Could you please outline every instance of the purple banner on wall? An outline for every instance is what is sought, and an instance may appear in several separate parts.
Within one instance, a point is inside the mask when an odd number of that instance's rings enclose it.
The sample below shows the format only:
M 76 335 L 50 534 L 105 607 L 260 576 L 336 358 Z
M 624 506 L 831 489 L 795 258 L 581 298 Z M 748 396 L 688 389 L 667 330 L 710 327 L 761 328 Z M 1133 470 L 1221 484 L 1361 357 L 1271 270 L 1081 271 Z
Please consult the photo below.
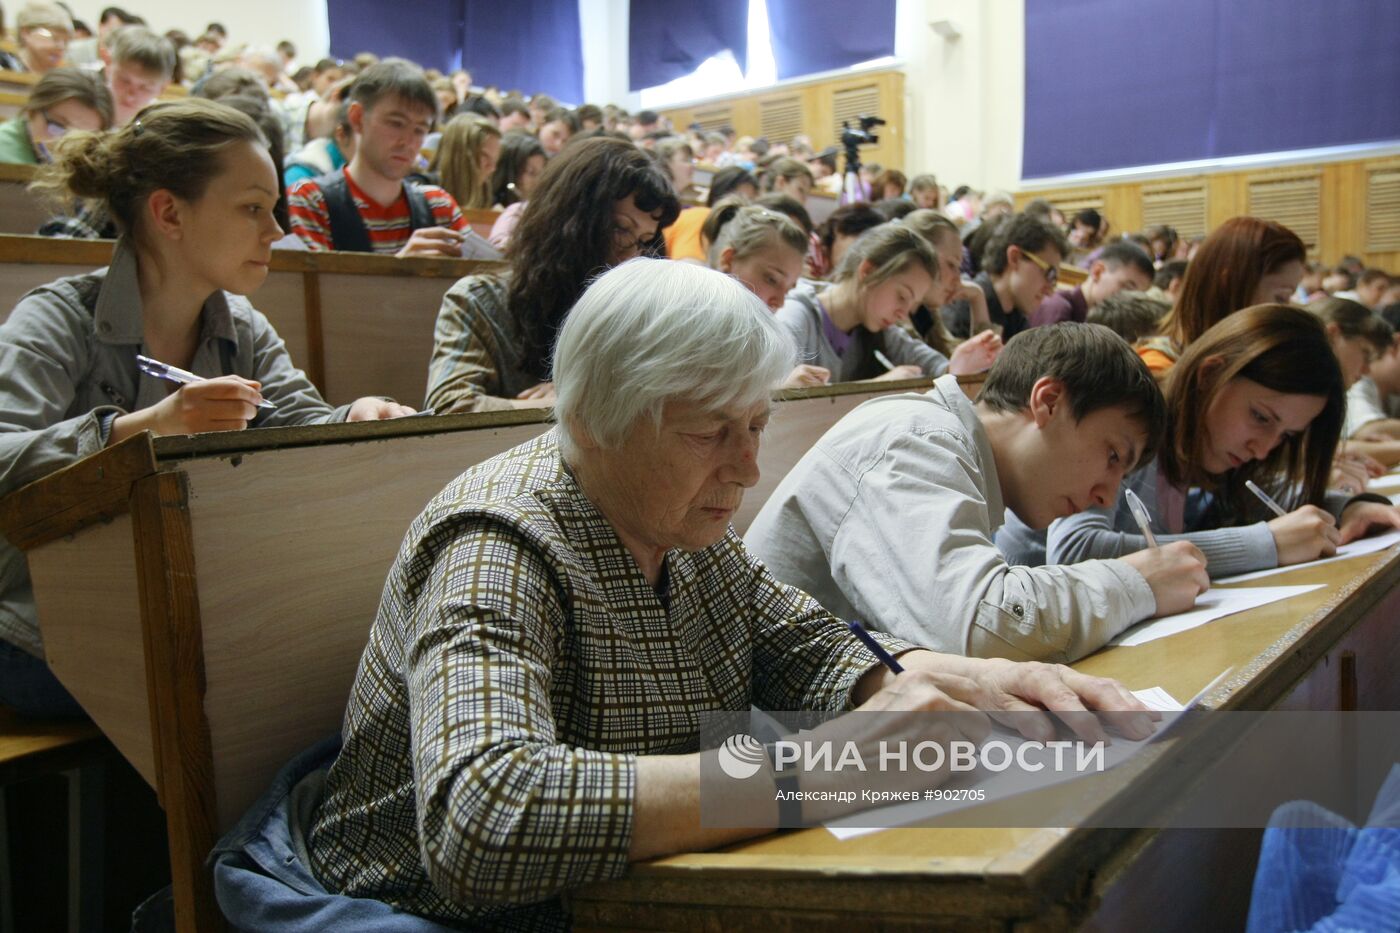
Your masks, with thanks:
M 742 71 L 746 69 L 748 0 L 632 0 L 629 5 L 629 89 L 635 91 L 664 84 L 693 72 L 706 60 L 726 50 L 730 51 Z
M 462 43 L 462 0 L 412 0 L 406 3 L 387 3 L 382 0 L 327 0 L 331 55 L 346 60 L 361 52 L 372 52 L 381 57 L 397 56 L 409 59 L 426 68 L 436 68 L 447 73 L 460 66 Z
M 1149 6 L 1127 0 L 1026 0 L 1026 77 L 1023 176 L 1029 178 L 1183 161 L 1400 139 L 1400 53 L 1400 3 L 1350 0 L 1320 4 L 1307 0 L 1177 0 L 1169 6 Z
M 831 2 L 814 3 L 809 0 L 766 0 L 777 78 L 782 80 L 846 67 L 894 54 L 896 0 L 866 0 L 860 4 Z

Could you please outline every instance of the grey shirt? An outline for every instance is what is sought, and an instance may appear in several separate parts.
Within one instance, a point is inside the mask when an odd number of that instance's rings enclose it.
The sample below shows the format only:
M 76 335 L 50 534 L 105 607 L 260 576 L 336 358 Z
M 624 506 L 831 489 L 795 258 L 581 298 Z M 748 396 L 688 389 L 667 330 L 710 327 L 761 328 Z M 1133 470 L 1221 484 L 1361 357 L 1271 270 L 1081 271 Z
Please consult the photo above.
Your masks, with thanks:
M 1152 519 L 1154 536 L 1160 545 L 1186 539 L 1197 546 L 1207 559 L 1207 570 L 1211 577 L 1224 577 L 1278 566 L 1278 554 L 1273 536 L 1266 522 L 1211 528 L 1185 517 L 1181 529 L 1173 529 L 1159 504 L 1161 484 L 1165 482 L 1155 460 L 1125 479 L 1123 489 L 1132 489 L 1142 500 Z M 1147 548 L 1147 542 L 1130 510 L 1125 493 L 1121 492 L 1113 509 L 1092 509 L 1054 521 L 1046 535 L 1045 558 L 1048 563 L 1074 563 L 1085 560 L 1117 557 Z M 1329 492 L 1322 506 L 1339 519 L 1344 508 L 1357 497 Z M 1287 506 L 1288 498 L 1276 494 L 1275 498 Z
M 864 403 L 832 427 L 783 479 L 751 525 L 744 540 L 778 579 L 803 589 L 838 616 L 860 620 L 913 643 L 957 655 L 1069 662 L 1093 652 L 1120 632 L 1155 612 L 1155 600 L 1145 579 L 1128 564 L 1114 560 L 1088 562 L 1071 567 L 1010 567 L 992 541 L 1005 509 L 989 436 L 954 376 L 942 376 L 928 393 L 889 396 Z
M 155 405 L 176 387 L 139 372 L 136 355 L 148 352 L 143 339 L 142 311 L 135 253 L 125 240 L 118 241 L 110 268 L 58 280 L 25 294 L 0 330 L 0 496 L 105 447 L 112 417 Z M 253 427 L 345 420 L 348 406 L 333 411 L 302 372 L 293 365 L 284 344 L 265 317 L 240 296 L 216 291 L 205 303 L 200 318 L 201 334 L 189 371 L 208 377 L 235 374 L 261 382 L 261 394 L 278 408 L 259 411 Z M 25 557 L 6 541 L 0 544 L 0 637 L 34 654 L 43 655 Z
M 830 371 L 832 383 L 855 381 L 878 377 L 888 371 L 875 359 L 874 352 L 879 349 L 894 365 L 916 365 L 928 376 L 941 376 L 947 371 L 949 364 L 947 357 L 911 336 L 899 326 L 891 327 L 875 334 L 859 326 L 851 333 L 851 342 L 840 355 L 824 333 L 824 316 L 815 295 L 795 289 L 775 316 L 792 337 L 798 348 L 798 362 L 820 366 Z

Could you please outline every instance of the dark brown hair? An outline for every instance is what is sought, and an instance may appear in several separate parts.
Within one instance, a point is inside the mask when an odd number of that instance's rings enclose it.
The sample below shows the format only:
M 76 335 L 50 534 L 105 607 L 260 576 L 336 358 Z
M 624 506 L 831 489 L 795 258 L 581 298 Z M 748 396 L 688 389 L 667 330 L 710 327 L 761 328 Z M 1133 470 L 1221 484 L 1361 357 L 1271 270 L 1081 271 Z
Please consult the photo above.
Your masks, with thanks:
M 643 250 L 659 253 L 665 246 L 660 231 L 674 222 L 681 208 L 670 183 L 649 155 L 629 142 L 600 136 L 574 142 L 549 162 L 511 238 L 505 254 L 512 268 L 507 294 L 507 307 L 522 323 L 526 344 L 522 349 L 527 369 L 543 380 L 548 379 L 548 358 L 559 327 L 591 278 L 607 268 L 614 234 L 614 211 L 616 202 L 632 196 L 639 210 L 659 217 L 658 234 Z
M 1280 500 L 1293 500 L 1300 485 L 1305 502 L 1321 506 L 1344 421 L 1346 405 L 1342 374 L 1320 318 L 1294 306 L 1268 304 L 1245 308 L 1215 324 L 1189 346 L 1167 376 L 1165 391 L 1168 401 L 1168 434 L 1159 459 L 1164 476 L 1175 486 L 1196 486 L 1216 492 L 1222 513 L 1243 521 L 1271 518 L 1244 486 L 1246 480 L 1253 479 Z M 1245 377 L 1275 392 L 1323 397 L 1326 403 L 1321 413 L 1297 437 L 1286 437 L 1264 460 L 1247 463 L 1221 476 L 1207 475 L 1200 465 L 1207 438 L 1205 414 L 1218 393 L 1232 378 Z
M 1098 324 L 1066 322 L 1029 329 L 1009 340 L 991 368 L 976 401 L 997 411 L 1020 412 L 1028 408 L 1032 389 L 1038 380 L 1047 376 L 1063 382 L 1075 422 L 1096 411 L 1122 405 L 1130 416 L 1143 424 L 1148 440 L 1137 464 L 1145 463 L 1154 456 L 1166 423 L 1165 399 L 1151 374 L 1134 350 L 1114 332 Z

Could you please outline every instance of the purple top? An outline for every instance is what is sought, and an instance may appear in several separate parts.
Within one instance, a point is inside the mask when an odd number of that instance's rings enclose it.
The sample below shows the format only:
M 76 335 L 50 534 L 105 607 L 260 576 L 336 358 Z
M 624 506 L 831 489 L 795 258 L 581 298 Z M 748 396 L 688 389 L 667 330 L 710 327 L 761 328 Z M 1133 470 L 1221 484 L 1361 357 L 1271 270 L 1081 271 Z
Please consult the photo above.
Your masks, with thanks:
M 1073 289 L 1059 291 L 1044 299 L 1030 318 L 1030 327 L 1047 326 L 1065 321 L 1084 322 L 1087 317 L 1087 303 L 1081 287 L 1077 286 Z
M 831 319 L 824 304 L 817 298 L 817 305 L 821 312 L 824 336 L 838 355 L 843 357 L 853 338 L 851 334 L 838 328 Z

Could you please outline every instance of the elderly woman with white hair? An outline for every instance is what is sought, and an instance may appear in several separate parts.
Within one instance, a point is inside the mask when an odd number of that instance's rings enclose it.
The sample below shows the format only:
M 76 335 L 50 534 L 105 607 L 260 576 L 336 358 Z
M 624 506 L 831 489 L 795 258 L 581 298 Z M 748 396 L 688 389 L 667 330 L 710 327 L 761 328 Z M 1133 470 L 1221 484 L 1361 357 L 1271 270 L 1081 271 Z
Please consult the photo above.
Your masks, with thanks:
M 1118 684 L 1055 666 L 966 659 L 935 654 L 880 635 L 906 669 L 896 677 L 835 618 L 801 592 L 776 581 L 728 525 L 746 489 L 758 480 L 756 457 L 774 387 L 791 371 L 794 349 L 761 301 L 736 280 L 691 264 L 636 258 L 597 278 L 565 320 L 555 355 L 556 427 L 542 436 L 466 471 L 443 490 L 413 523 L 392 567 L 350 697 L 339 749 L 317 804 L 289 835 L 304 833 L 310 866 L 283 883 L 297 891 L 292 906 L 325 928 L 354 929 L 370 903 L 392 911 L 392 929 L 437 929 L 439 924 L 539 930 L 568 924 L 558 896 L 575 886 L 619 876 L 633 860 L 711 847 L 765 831 L 703 825 L 700 815 L 701 759 L 699 721 L 707 713 L 738 710 L 960 710 L 1061 709 L 1080 734 L 1103 736 L 1088 708 L 1123 711 L 1108 716 L 1125 735 L 1146 736 L 1152 716 Z M 235 927 L 253 930 L 269 915 L 265 878 L 252 884 L 249 859 L 285 876 L 299 840 L 216 868 L 220 901 Z M 774 783 L 741 781 L 733 810 L 774 826 Z M 305 765 L 279 779 L 279 792 L 305 788 Z M 894 717 L 882 717 L 874 737 L 894 736 Z M 1052 723 L 1033 713 L 1032 732 L 1046 738 Z M 337 895 L 308 898 L 312 884 Z M 927 774 L 910 774 L 909 785 L 926 786 Z M 280 929 L 302 928 L 279 912 Z M 241 838 L 268 838 L 256 827 Z

